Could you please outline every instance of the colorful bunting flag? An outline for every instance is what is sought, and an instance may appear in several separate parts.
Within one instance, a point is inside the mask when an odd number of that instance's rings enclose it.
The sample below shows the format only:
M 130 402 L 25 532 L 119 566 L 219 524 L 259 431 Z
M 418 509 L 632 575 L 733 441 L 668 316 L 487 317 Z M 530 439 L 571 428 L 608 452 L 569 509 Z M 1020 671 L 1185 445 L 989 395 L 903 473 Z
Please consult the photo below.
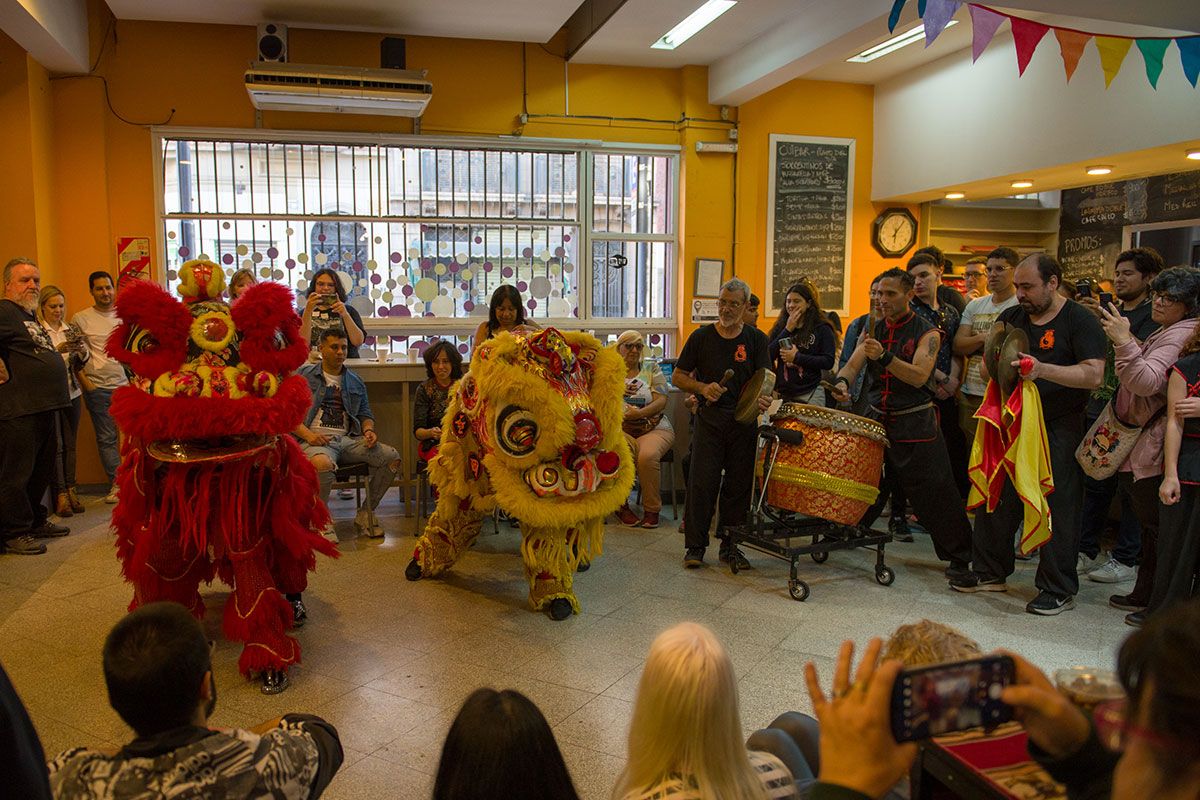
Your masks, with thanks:
M 1010 17 L 1018 61 L 1019 75 L 1023 75 L 1037 46 L 1051 28 L 1043 24 L 1016 17 Z
M 1147 77 L 1151 85 L 1155 90 L 1163 68 L 1163 60 L 1165 52 L 1171 41 L 1170 39 L 1137 39 L 1136 43 L 1144 59 Z
M 1071 79 L 1086 45 L 1091 38 L 1090 34 L 1070 29 L 1055 28 L 1054 32 L 1059 44 L 1068 83 Z
M 928 4 L 923 18 L 926 47 L 929 47 L 950 21 L 961 5 L 960 0 L 927 0 Z
M 891 11 L 888 18 L 888 27 L 889 33 L 894 32 L 900 16 L 906 3 L 906 0 L 895 0 Z
M 1200 37 L 1182 37 L 1175 40 L 1181 54 L 1181 59 L 1185 75 L 1190 83 L 1195 88 L 1200 75 Z
M 972 4 L 969 7 L 973 28 L 972 47 L 973 63 L 977 60 L 993 38 L 999 26 L 1006 18 L 1002 15 L 980 6 Z
M 1118 72 L 1133 42 L 1133 39 L 1102 36 L 1096 36 L 1096 42 L 1100 55 L 1102 68 L 1105 78 L 1105 85 L 1107 89 Z
M 1101 35 L 1079 30 L 1050 26 L 974 3 L 967 3 L 973 26 L 972 43 L 972 62 L 976 61 L 991 42 L 1003 21 L 1007 18 L 1011 24 L 1017 57 L 1019 74 L 1023 75 L 1037 47 L 1048 31 L 1053 29 L 1059 46 L 1067 81 L 1072 79 L 1088 41 L 1095 38 L 1107 87 L 1111 86 L 1135 40 L 1143 57 L 1148 81 L 1155 90 L 1164 66 L 1164 57 L 1172 39 L 1160 37 L 1139 38 Z M 963 4 L 963 0 L 918 0 L 918 14 L 924 21 L 926 47 L 933 43 Z M 1200 35 L 1174 38 L 1180 50 L 1184 74 L 1194 89 L 1200 79 Z M 894 0 L 888 19 L 889 32 L 894 31 L 907 0 Z

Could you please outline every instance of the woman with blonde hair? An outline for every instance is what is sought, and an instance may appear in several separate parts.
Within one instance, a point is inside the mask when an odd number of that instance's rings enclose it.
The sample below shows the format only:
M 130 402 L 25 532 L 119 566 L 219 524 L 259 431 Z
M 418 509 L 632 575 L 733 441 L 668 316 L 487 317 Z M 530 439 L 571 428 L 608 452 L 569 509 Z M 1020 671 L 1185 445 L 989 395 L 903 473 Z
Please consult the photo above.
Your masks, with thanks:
M 613 794 L 623 800 L 645 800 L 667 798 L 674 800 L 756 800 L 798 797 L 791 774 L 779 759 L 767 753 L 747 751 L 742 742 L 737 683 L 729 655 L 711 631 L 697 623 L 681 623 L 661 633 L 652 644 L 640 681 L 630 727 L 627 764 Z
M 78 326 L 67 321 L 65 311 L 66 300 L 62 290 L 51 284 L 41 288 L 36 316 L 65 363 L 71 405 L 57 412 L 58 437 L 55 469 L 52 483 L 55 500 L 55 514 L 61 517 L 68 517 L 86 510 L 76 491 L 76 450 L 77 430 L 81 415 L 82 391 L 77 373 L 81 370 L 90 357 L 85 335 Z
M 248 268 L 240 268 L 232 273 L 228 285 L 229 301 L 231 304 L 248 288 L 257 283 L 257 279 L 253 270 Z

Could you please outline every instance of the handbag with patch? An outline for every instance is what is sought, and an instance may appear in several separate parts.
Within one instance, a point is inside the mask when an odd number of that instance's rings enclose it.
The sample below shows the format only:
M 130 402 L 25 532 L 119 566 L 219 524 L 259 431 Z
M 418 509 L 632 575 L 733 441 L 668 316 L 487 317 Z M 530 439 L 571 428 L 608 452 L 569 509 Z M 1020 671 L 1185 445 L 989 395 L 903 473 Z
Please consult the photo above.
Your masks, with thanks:
M 1132 426 L 1125 423 L 1118 417 L 1110 400 L 1086 434 L 1075 452 L 1075 457 L 1087 476 L 1097 480 L 1103 480 L 1114 475 L 1129 456 L 1144 428 L 1153 423 L 1166 409 L 1160 409 L 1142 426 Z

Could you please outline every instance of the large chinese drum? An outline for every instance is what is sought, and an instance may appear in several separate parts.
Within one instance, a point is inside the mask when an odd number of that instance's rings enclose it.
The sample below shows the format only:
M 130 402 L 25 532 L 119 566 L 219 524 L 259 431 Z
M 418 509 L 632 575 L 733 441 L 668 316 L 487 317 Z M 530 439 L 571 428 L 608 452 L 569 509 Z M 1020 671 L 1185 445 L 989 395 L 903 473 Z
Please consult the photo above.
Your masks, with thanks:
M 766 488 L 766 502 L 771 506 L 848 525 L 856 524 L 877 497 L 882 468 L 886 438 L 883 426 L 867 418 L 813 405 L 788 403 L 783 405 L 770 421 L 774 427 L 802 432 L 804 439 L 802 444 L 780 443 L 773 465 L 765 464 L 762 471 L 770 476 Z M 774 448 L 765 448 L 765 457 L 769 458 Z

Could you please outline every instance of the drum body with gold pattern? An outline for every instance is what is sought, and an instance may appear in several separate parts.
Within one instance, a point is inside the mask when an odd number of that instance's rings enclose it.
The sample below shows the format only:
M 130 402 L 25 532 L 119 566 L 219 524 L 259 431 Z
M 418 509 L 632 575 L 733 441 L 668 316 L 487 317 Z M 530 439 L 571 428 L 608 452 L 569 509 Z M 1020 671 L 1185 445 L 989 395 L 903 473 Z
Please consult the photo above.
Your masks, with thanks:
M 773 466 L 766 464 L 770 471 L 765 501 L 771 506 L 848 525 L 856 524 L 877 497 L 887 436 L 882 425 L 866 418 L 818 406 L 803 404 L 784 404 L 770 420 L 775 427 L 798 431 L 805 436 L 800 445 L 781 443 Z M 766 448 L 764 457 L 769 458 L 773 448 Z

